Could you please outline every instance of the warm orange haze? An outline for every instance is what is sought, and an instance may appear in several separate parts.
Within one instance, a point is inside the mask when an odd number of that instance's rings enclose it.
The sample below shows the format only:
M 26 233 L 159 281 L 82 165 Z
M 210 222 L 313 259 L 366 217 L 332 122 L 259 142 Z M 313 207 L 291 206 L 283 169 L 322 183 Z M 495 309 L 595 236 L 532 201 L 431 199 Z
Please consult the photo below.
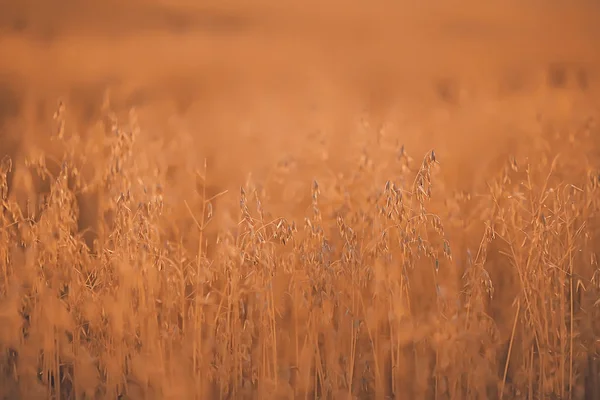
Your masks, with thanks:
M 0 396 L 6 399 L 600 399 L 600 270 L 597 253 L 600 249 L 600 125 L 600 6 L 591 1 L 421 2 L 404 0 L 293 2 L 266 0 L 237 1 L 145 0 L 0 0 Z

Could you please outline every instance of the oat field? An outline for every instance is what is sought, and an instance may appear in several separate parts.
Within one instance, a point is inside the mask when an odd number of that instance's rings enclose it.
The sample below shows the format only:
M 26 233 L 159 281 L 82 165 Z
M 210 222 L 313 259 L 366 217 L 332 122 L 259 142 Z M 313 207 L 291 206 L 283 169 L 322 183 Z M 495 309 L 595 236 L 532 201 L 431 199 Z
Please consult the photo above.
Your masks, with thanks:
M 599 61 L 593 45 L 600 39 L 593 6 L 582 1 L 572 6 L 488 6 L 424 8 L 380 3 L 367 9 L 330 2 L 318 14 L 313 2 L 297 8 L 266 1 L 212 3 L 202 7 L 186 1 L 114 3 L 57 1 L 55 8 L 29 0 L 18 5 L 0 1 L 6 11 L 0 18 L 0 395 L 1 399 L 600 399 L 600 188 Z

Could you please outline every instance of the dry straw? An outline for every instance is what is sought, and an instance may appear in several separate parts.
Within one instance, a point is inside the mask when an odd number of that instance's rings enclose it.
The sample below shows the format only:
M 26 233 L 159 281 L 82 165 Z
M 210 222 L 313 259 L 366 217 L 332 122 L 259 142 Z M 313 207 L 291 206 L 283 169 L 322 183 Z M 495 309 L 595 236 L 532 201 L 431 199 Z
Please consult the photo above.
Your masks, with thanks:
M 305 214 L 282 217 L 269 214 L 269 186 L 249 180 L 239 193 L 238 222 L 234 229 L 217 229 L 218 199 L 232 193 L 207 193 L 207 168 L 189 172 L 198 189 L 185 198 L 169 195 L 187 182 L 170 182 L 159 166 L 160 154 L 136 140 L 142 135 L 132 114 L 125 125 L 106 110 L 101 147 L 94 155 L 83 156 L 86 141 L 70 132 L 63 107 L 56 116 L 61 154 L 28 160 L 26 170 L 40 186 L 23 194 L 39 200 L 24 209 L 13 195 L 19 188 L 7 180 L 14 163 L 5 158 L 0 165 L 0 375 L 3 398 L 108 399 L 181 398 L 429 398 L 433 399 L 510 398 L 595 398 L 600 397 L 597 362 L 599 277 L 597 260 L 599 189 L 598 160 L 579 161 L 592 153 L 583 141 L 554 158 L 555 144 L 533 147 L 529 159 L 509 160 L 497 176 L 490 176 L 482 193 L 455 193 L 445 186 L 437 153 L 430 150 L 416 166 L 403 147 L 366 146 L 356 166 L 333 179 L 317 181 L 303 194 Z M 83 194 L 96 200 L 91 224 L 82 225 Z

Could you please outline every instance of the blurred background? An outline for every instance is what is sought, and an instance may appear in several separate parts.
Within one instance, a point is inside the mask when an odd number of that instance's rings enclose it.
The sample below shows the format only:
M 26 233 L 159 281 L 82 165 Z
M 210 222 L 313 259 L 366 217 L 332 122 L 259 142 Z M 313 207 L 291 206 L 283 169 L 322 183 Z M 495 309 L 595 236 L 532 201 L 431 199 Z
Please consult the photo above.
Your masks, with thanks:
M 535 124 L 541 113 L 558 118 L 595 107 L 600 53 L 596 51 L 600 38 L 600 6 L 594 1 L 505 1 L 501 2 L 449 1 L 434 5 L 411 1 L 308 1 L 300 3 L 260 0 L 244 1 L 163 1 L 25 0 L 17 2 L 1 0 L 0 25 L 0 124 L 22 151 L 24 138 L 40 137 L 40 122 L 52 115 L 59 97 L 68 104 L 82 134 L 98 118 L 104 96 L 109 91 L 113 109 L 125 111 L 136 106 L 147 139 L 187 132 L 199 159 L 210 157 L 216 180 L 240 181 L 246 172 L 276 163 L 284 154 L 308 157 L 308 149 L 321 146 L 319 152 L 333 167 L 343 165 L 348 148 L 363 146 L 356 134 L 368 119 L 370 133 L 384 128 L 418 153 L 433 147 L 455 167 L 461 159 L 467 172 L 495 157 L 504 157 Z M 25 114 L 24 123 L 12 123 Z

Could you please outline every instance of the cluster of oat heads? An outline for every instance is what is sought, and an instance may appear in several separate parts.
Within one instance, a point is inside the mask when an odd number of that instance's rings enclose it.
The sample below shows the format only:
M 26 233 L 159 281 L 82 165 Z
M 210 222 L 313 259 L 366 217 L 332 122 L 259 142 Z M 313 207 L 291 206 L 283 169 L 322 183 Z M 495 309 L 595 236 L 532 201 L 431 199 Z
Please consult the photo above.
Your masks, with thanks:
M 55 116 L 54 138 L 62 152 L 27 160 L 26 169 L 41 182 L 36 203 L 23 210 L 11 197 L 11 159 L 0 162 L 0 268 L 0 379 L 2 394 L 10 398 L 102 399 L 107 398 L 419 398 L 578 398 L 599 392 L 595 378 L 600 270 L 597 261 L 600 164 L 579 165 L 571 160 L 586 153 L 586 145 L 572 149 L 574 157 L 556 157 L 550 144 L 533 148 L 528 161 L 514 158 L 477 193 L 455 193 L 443 183 L 437 154 L 430 150 L 417 165 L 402 146 L 364 147 L 356 163 L 329 180 L 314 180 L 298 198 L 304 198 L 303 214 L 283 217 L 270 213 L 271 202 L 269 184 L 249 179 L 239 192 L 239 217 L 234 229 L 210 230 L 216 222 L 215 196 L 207 196 L 207 164 L 188 172 L 196 190 L 185 199 L 169 195 L 187 182 L 170 182 L 158 166 L 168 164 L 145 141 L 134 114 L 121 121 L 107 108 L 101 128 L 103 140 L 96 155 L 80 151 L 92 145 L 69 129 L 67 108 L 61 107 Z M 95 225 L 82 227 L 83 193 L 96 195 Z M 86 243 L 83 230 L 94 230 L 94 244 Z M 306 178 L 286 174 L 283 181 Z

